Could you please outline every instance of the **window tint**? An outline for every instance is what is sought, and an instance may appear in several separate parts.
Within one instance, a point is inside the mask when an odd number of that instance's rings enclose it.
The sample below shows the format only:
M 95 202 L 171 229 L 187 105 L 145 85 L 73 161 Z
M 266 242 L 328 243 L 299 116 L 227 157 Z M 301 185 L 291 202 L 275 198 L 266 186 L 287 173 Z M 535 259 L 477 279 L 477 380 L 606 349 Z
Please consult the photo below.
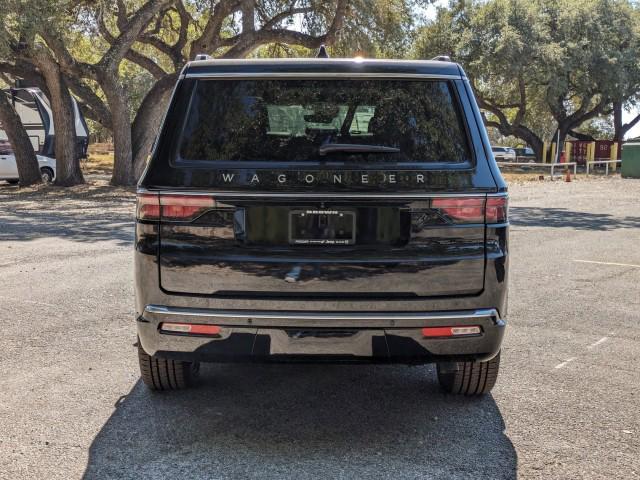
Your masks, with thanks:
M 0 155 L 11 155 L 13 152 L 12 148 L 9 142 L 7 141 L 0 140 Z
M 447 81 L 354 80 L 211 80 L 197 82 L 180 141 L 179 161 L 352 162 L 462 163 L 470 160 L 468 145 L 457 102 Z M 392 147 L 375 151 L 371 146 Z M 354 144 L 358 146 L 355 152 L 353 148 L 341 148 Z M 319 148 L 327 144 L 334 148 Z

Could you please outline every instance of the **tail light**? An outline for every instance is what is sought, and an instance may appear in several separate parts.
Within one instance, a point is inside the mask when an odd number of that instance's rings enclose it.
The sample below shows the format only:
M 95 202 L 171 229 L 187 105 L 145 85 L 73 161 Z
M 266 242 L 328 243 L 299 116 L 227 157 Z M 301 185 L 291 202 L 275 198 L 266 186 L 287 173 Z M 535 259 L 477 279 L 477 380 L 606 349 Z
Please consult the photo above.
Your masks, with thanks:
M 189 221 L 194 219 L 209 209 L 215 207 L 216 203 L 214 197 L 199 195 L 160 195 L 161 217 L 163 219 L 179 221 Z
M 503 196 L 501 197 L 488 197 L 486 204 L 486 224 L 506 223 L 508 220 L 508 196 Z
M 190 221 L 196 218 L 206 211 L 216 206 L 216 202 L 213 197 L 204 195 L 174 195 L 152 194 L 145 193 L 137 195 L 137 220 L 157 220 L 161 219 L 171 221 Z
M 444 216 L 453 223 L 458 224 L 488 223 L 486 224 L 506 223 L 508 216 L 508 197 L 504 196 L 500 197 L 457 197 L 435 198 L 431 200 L 431 208 L 436 209 Z
M 160 216 L 160 211 L 159 194 L 138 194 L 136 200 L 136 218 L 139 220 L 158 220 Z
M 454 223 L 484 223 L 484 213 L 485 197 L 462 197 L 460 198 L 434 198 L 431 203 L 432 208 L 437 209 Z

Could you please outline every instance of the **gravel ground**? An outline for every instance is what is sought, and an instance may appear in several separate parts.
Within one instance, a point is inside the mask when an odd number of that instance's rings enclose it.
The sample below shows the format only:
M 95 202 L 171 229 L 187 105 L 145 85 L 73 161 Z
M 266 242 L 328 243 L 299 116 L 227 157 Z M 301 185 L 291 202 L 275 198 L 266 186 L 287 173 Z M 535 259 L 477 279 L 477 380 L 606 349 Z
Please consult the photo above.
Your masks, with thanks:
M 68 191 L 51 188 L 20 191 L 0 185 L 0 479 L 207 478 L 460 478 L 621 479 L 640 478 L 640 246 L 640 181 L 616 179 L 512 184 L 510 324 L 504 345 L 501 374 L 493 394 L 478 400 L 451 397 L 439 393 L 432 367 L 376 366 L 204 366 L 202 386 L 187 392 L 152 394 L 139 382 L 134 344 L 132 257 L 132 218 L 134 203 L 131 191 L 110 189 L 102 182 Z

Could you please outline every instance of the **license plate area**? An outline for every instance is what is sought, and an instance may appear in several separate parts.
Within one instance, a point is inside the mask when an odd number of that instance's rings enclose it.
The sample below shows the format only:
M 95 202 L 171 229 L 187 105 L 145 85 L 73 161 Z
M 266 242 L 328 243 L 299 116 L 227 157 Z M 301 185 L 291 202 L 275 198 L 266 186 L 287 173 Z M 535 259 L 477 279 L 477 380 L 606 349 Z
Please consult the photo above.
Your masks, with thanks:
M 350 245 L 355 244 L 356 220 L 356 215 L 354 211 L 333 209 L 322 210 L 316 209 L 300 209 L 289 211 L 289 243 L 293 245 Z

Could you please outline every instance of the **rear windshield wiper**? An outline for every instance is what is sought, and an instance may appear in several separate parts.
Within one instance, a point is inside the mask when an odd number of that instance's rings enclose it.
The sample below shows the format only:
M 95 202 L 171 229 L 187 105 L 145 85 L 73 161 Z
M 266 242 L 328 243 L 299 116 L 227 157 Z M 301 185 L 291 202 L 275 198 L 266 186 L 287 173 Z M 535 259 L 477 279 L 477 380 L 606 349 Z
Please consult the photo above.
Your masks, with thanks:
M 381 145 L 353 144 L 330 143 L 319 146 L 319 155 L 325 155 L 329 153 L 341 152 L 350 153 L 400 153 L 400 149 L 398 148 Z

